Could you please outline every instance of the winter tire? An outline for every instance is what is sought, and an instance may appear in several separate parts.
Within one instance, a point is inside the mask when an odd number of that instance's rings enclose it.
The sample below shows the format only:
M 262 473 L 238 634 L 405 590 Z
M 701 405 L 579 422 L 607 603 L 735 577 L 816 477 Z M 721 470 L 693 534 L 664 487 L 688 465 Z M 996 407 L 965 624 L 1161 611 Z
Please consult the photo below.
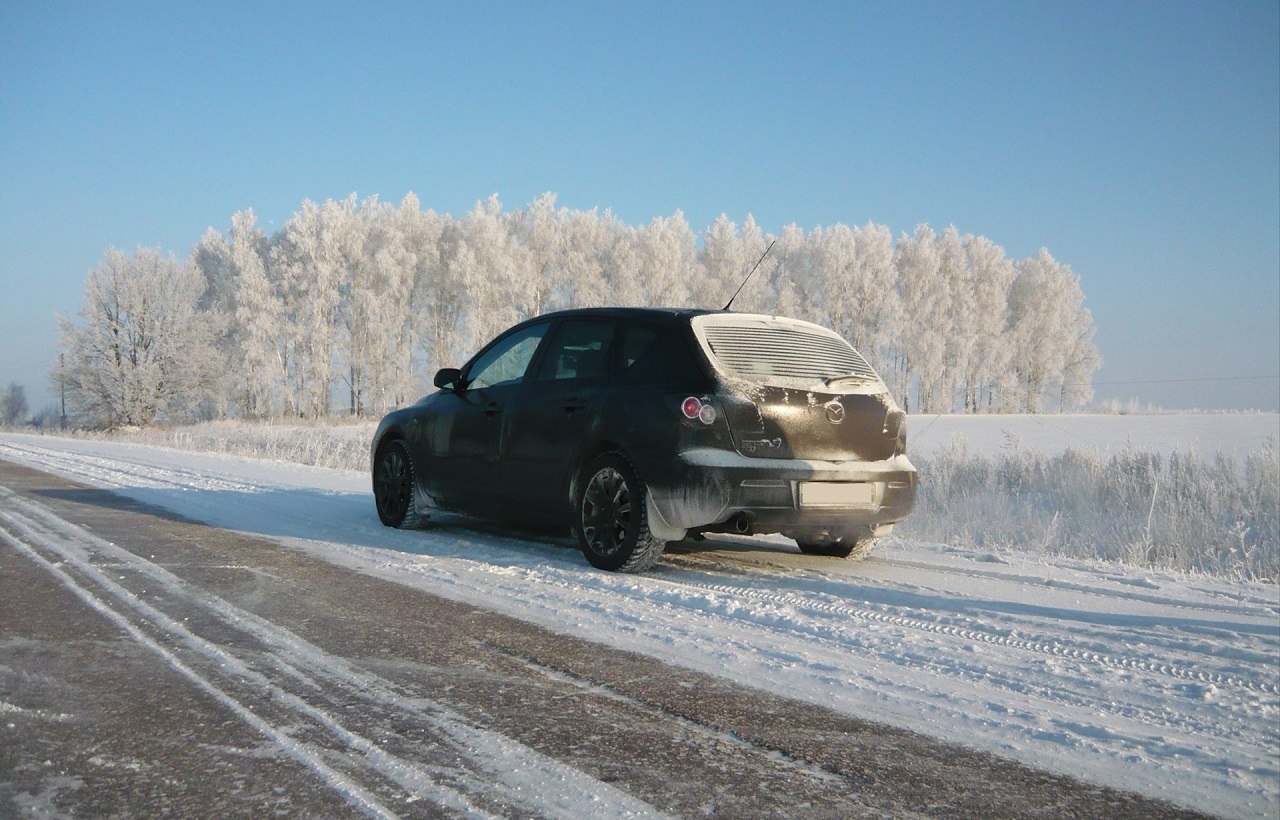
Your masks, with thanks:
M 664 550 L 666 543 L 650 534 L 647 518 L 648 489 L 627 459 L 619 453 L 607 453 L 593 460 L 582 472 L 576 484 L 572 501 L 574 530 L 587 561 L 599 569 L 633 573 L 643 572 L 654 565 Z
M 395 440 L 383 444 L 379 449 L 374 466 L 373 479 L 375 500 L 380 521 L 386 526 L 404 529 L 417 528 L 426 518 L 417 512 L 415 478 L 412 461 L 407 448 L 401 440 Z
M 875 538 L 866 532 L 859 534 L 848 534 L 838 537 L 810 538 L 797 538 L 796 542 L 800 550 L 805 554 L 843 558 L 862 559 L 868 556 L 875 542 Z

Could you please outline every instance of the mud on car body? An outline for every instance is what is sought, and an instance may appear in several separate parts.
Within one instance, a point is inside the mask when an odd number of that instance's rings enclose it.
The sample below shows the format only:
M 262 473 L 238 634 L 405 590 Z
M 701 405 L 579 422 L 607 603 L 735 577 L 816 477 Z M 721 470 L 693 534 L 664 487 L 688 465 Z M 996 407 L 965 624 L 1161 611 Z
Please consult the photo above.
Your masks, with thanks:
M 435 377 L 436 392 L 383 418 L 371 446 L 374 495 L 380 519 L 390 527 L 416 527 L 438 509 L 495 519 L 570 526 L 590 564 L 603 569 L 637 572 L 653 566 L 667 543 L 710 532 L 784 533 L 809 554 L 859 557 L 910 512 L 916 494 L 916 471 L 906 455 L 906 418 L 875 371 L 841 336 L 818 325 L 782 317 L 703 310 L 604 308 L 557 312 L 522 322 L 499 335 L 460 369 L 444 368 Z

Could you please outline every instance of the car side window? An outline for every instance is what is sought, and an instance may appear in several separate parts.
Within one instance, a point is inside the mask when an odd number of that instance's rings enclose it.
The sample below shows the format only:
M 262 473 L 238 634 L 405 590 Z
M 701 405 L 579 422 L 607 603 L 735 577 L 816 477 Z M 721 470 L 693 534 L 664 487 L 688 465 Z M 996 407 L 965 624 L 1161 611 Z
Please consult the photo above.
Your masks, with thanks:
M 654 343 L 658 337 L 658 331 L 650 326 L 632 324 L 624 326 L 620 343 L 620 351 L 621 365 L 623 370 L 630 368 Z
M 506 337 L 492 347 L 473 363 L 467 374 L 467 389 L 479 389 L 518 382 L 522 379 L 549 325 L 544 322 L 529 327 Z
M 542 381 L 569 379 L 596 378 L 607 374 L 609 349 L 614 327 L 613 322 L 601 320 L 566 320 L 560 324 L 539 367 L 537 380 Z

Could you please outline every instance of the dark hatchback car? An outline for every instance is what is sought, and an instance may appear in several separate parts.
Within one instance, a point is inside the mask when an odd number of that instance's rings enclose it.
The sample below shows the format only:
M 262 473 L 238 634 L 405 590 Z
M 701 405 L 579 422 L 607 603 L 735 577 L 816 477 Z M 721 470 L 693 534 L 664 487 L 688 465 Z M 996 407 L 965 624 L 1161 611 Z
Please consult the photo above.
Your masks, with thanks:
M 611 308 L 564 311 L 527 320 L 502 333 L 460 369 L 444 368 L 435 377 L 436 392 L 383 418 L 372 441 L 373 490 L 380 519 L 390 527 L 416 527 L 437 509 L 501 520 L 570 526 L 590 564 L 603 569 L 639 572 L 654 565 L 667 543 L 710 532 L 783 533 L 808 554 L 863 557 L 914 505 L 917 472 L 905 454 L 905 417 L 874 370 L 841 336 L 820 326 L 786 318 L 719 311 Z

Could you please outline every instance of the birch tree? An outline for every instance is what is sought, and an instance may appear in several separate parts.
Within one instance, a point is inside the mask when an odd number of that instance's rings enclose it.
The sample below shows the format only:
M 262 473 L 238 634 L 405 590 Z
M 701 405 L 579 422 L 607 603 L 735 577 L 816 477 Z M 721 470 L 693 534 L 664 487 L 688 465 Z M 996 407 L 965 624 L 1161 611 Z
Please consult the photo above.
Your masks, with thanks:
M 1092 347 L 1092 322 L 1087 310 L 1083 308 L 1083 296 L 1078 279 L 1069 267 L 1056 261 L 1045 248 L 1036 255 L 1019 263 L 1017 276 L 1010 289 L 1010 335 L 1013 371 L 1017 379 L 1023 407 L 1028 412 L 1040 412 L 1047 386 L 1064 383 L 1069 355 L 1079 360 L 1074 366 L 1077 372 L 1092 371 L 1100 361 Z
M 692 285 L 700 278 L 701 272 L 697 258 L 695 238 L 682 212 L 678 210 L 670 217 L 657 217 L 637 233 L 637 276 L 644 306 L 655 307 L 663 306 L 674 307 L 693 306 Z
M 856 348 L 882 362 L 892 343 L 894 330 L 900 311 L 897 289 L 897 272 L 894 266 L 892 236 L 887 228 L 869 223 L 865 228 L 852 228 L 839 223 L 831 229 L 816 229 L 810 234 L 812 287 L 817 309 L 815 320 L 839 332 Z
M 557 299 L 565 290 L 564 252 L 565 248 L 564 224 L 567 216 L 556 211 L 555 194 L 543 193 L 526 210 L 514 213 L 509 220 L 510 229 L 517 243 L 511 249 L 522 248 L 524 252 L 515 252 L 513 262 L 518 267 L 514 284 L 519 295 L 522 311 L 529 316 L 536 316 L 555 308 Z
M 289 367 L 289 333 L 285 321 L 285 307 L 281 292 L 268 277 L 266 260 L 271 251 L 264 235 L 256 226 L 256 217 L 251 209 L 233 215 L 230 242 L 232 278 L 234 282 L 234 331 L 237 344 L 236 360 L 242 409 L 251 418 L 269 418 L 281 415 L 286 409 L 292 413 L 294 406 L 286 390 L 286 377 Z
M 704 233 L 702 250 L 698 257 L 701 264 L 701 272 L 692 289 L 692 300 L 698 306 L 710 309 L 717 309 L 725 305 L 740 284 L 746 272 L 745 249 L 738 235 L 737 225 L 722 213 Z
M 451 270 L 466 296 L 468 305 L 466 326 L 469 338 L 464 347 L 472 352 L 506 328 L 533 315 L 536 300 L 530 297 L 533 291 L 522 286 L 519 276 L 528 266 L 523 257 L 527 252 L 519 246 L 504 217 L 500 200 L 494 195 L 476 205 L 461 225 L 459 246 L 451 261 Z
M 940 412 L 940 407 L 949 403 L 950 396 L 941 395 L 947 335 L 951 330 L 946 287 L 940 271 L 940 259 L 937 234 L 926 225 L 920 225 L 912 236 L 903 235 L 897 243 L 895 254 L 903 312 L 900 341 L 897 345 L 902 359 L 902 367 L 908 386 L 913 378 L 917 381 L 918 409 L 923 412 Z
M 209 228 L 192 250 L 188 263 L 198 293 L 193 311 L 215 330 L 216 359 L 226 360 L 221 383 L 204 389 L 200 414 L 326 417 L 336 390 L 345 381 L 353 414 L 376 413 L 409 400 L 439 367 L 457 365 L 491 337 L 521 319 L 560 308 L 618 305 L 719 308 L 733 294 L 771 241 L 749 214 L 739 226 L 723 214 L 697 239 L 681 211 L 632 227 L 606 211 L 571 211 L 546 192 L 522 210 L 506 213 L 496 194 L 479 202 L 463 219 L 424 210 L 411 193 L 396 206 L 352 195 L 340 200 L 306 201 L 271 239 L 262 233 L 251 210 L 235 214 L 227 236 Z M 1091 378 L 1101 361 L 1077 276 L 1046 252 L 1015 263 L 991 240 L 922 226 L 895 241 L 888 228 L 870 223 L 855 229 L 839 223 L 809 231 L 790 224 L 733 303 L 736 310 L 785 314 L 832 327 L 872 360 L 905 406 L 929 412 L 948 411 L 961 399 L 964 410 L 998 409 L 1041 409 L 1046 400 L 1071 408 L 1092 398 Z M 105 424 L 121 423 L 119 407 L 101 402 L 85 411 Z M 104 260 L 100 274 L 127 267 L 114 250 Z M 134 373 L 129 395 L 145 393 L 142 373 Z M 68 345 L 80 339 L 64 327 Z M 165 413 L 181 412 L 167 399 Z
M 1013 262 L 1007 259 L 1002 248 L 984 237 L 966 236 L 964 246 L 971 278 L 973 317 L 966 329 L 971 334 L 969 351 L 964 372 L 964 407 L 966 411 L 977 412 L 981 406 L 981 390 L 988 390 L 987 407 L 993 407 L 995 397 L 992 392 L 1010 372 L 1011 347 L 1007 342 L 1006 330 L 1009 324 L 1009 291 L 1017 272 Z
M 185 421 L 196 417 L 202 403 L 210 398 L 223 365 L 212 343 L 216 329 L 212 315 L 196 310 L 205 287 L 201 275 L 188 264 L 153 249 L 140 248 L 131 256 L 112 247 L 87 278 L 81 322 L 60 318 L 60 362 L 54 377 L 65 386 L 71 413 L 84 425 L 101 428 L 148 425 L 157 421 Z
M 412 355 L 415 345 L 413 334 L 413 299 L 417 258 L 407 243 L 404 231 L 405 224 L 392 206 L 370 202 L 360 212 L 364 233 L 362 252 L 354 260 L 346 310 L 349 330 L 346 348 L 352 387 L 351 412 L 355 415 L 380 414 L 404 402 L 409 392 L 413 374 Z
M 631 248 L 622 236 L 621 227 L 611 213 L 607 212 L 602 216 L 596 210 L 567 212 L 563 217 L 562 272 L 556 296 L 556 305 L 560 308 L 575 308 L 616 304 L 629 304 L 625 294 L 614 291 L 609 285 L 623 273 L 629 273 Z
M 9 386 L 0 392 L 0 425 L 15 425 L 25 420 L 28 413 L 28 406 L 24 388 L 16 383 L 11 382 Z

